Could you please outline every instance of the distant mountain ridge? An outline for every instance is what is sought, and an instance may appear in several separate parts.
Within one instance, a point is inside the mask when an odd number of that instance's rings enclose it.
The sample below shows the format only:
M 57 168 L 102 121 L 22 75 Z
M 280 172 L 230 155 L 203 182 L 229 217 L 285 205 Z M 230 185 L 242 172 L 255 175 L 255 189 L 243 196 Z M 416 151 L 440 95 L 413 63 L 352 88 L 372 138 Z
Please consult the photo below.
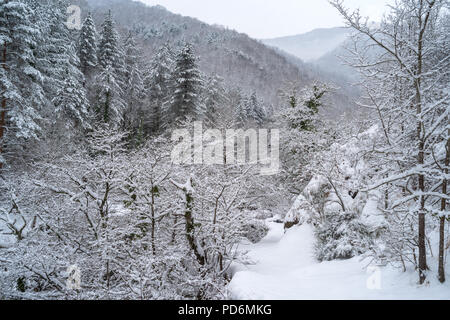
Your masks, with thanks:
M 326 28 L 316 29 L 307 33 L 291 36 L 269 39 L 260 40 L 265 44 L 271 46 L 276 47 L 301 59 L 306 62 L 311 62 L 320 58 L 336 49 L 348 39 L 350 34 L 350 29 L 343 27 L 338 27 L 334 28 Z
M 99 31 L 105 14 L 108 10 L 112 10 L 113 15 L 122 36 L 131 31 L 144 47 L 144 55 L 150 59 L 155 52 L 164 44 L 169 43 L 175 50 L 186 41 L 192 43 L 196 54 L 199 58 L 200 69 L 207 74 L 216 74 L 224 78 L 226 84 L 238 87 L 247 92 L 254 91 L 268 103 L 278 104 L 278 92 L 285 82 L 295 81 L 305 85 L 313 80 L 314 76 L 289 61 L 275 50 L 244 34 L 215 25 L 210 25 L 193 18 L 175 14 L 160 6 L 149 6 L 137 1 L 125 0 L 79 0 L 83 6 L 82 10 L 84 14 L 91 11 Z
M 175 49 L 181 46 L 185 40 L 192 43 L 199 58 L 199 64 L 202 71 L 207 74 L 216 74 L 223 78 L 228 86 L 239 88 L 248 93 L 253 92 L 275 107 L 282 105 L 279 99 L 279 91 L 286 83 L 293 82 L 305 85 L 310 84 L 315 80 L 332 81 L 337 87 L 348 88 L 347 80 L 336 77 L 327 78 L 329 73 L 321 71 L 319 66 L 303 62 L 273 46 L 268 46 L 261 41 L 253 39 L 246 35 L 218 25 L 210 25 L 193 18 L 172 13 L 162 6 L 149 6 L 137 1 L 127 0 L 71 0 L 81 6 L 84 15 L 91 11 L 99 31 L 106 12 L 111 9 L 123 38 L 130 30 L 144 47 L 144 55 L 146 59 L 151 59 L 154 53 L 167 42 Z M 350 96 L 348 90 L 344 90 L 337 100 L 335 114 L 351 107 L 349 101 L 345 96 Z M 336 34 L 340 34 L 342 30 L 336 30 Z

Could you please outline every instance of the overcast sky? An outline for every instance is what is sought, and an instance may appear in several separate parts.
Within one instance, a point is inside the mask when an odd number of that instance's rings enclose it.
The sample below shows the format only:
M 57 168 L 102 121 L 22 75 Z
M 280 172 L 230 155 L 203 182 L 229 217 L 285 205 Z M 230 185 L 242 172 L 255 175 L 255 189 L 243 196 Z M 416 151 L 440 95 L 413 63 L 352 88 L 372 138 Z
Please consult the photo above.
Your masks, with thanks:
M 333 7 L 325 0 L 139 0 L 150 5 L 160 4 L 170 11 L 184 15 L 193 17 L 210 24 L 219 24 L 249 35 L 255 38 L 268 38 L 299 34 L 307 32 L 316 28 L 333 27 L 343 25 L 342 19 Z M 386 9 L 387 0 L 345 0 L 346 6 L 352 8 L 360 8 L 362 13 L 374 21 L 379 20 Z

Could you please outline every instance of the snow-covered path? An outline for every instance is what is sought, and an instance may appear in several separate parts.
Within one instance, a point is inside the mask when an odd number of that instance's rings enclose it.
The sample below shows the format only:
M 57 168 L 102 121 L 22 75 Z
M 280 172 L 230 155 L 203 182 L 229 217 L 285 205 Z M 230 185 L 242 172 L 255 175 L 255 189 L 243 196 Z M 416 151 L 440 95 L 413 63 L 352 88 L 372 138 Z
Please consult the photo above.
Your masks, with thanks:
M 270 230 L 267 236 L 260 242 L 256 244 L 243 245 L 242 250 L 249 250 L 248 255 L 254 264 L 245 266 L 241 265 L 234 266 L 234 276 L 229 287 L 233 299 L 374 299 L 450 299 L 450 283 L 441 286 L 436 280 L 431 279 L 432 284 L 421 288 L 416 284 L 417 276 L 414 272 L 402 273 L 395 269 L 388 267 L 367 271 L 366 264 L 358 258 L 343 261 L 317 262 L 313 256 L 314 237 L 312 227 L 308 225 L 296 226 L 284 233 L 282 224 L 268 221 Z

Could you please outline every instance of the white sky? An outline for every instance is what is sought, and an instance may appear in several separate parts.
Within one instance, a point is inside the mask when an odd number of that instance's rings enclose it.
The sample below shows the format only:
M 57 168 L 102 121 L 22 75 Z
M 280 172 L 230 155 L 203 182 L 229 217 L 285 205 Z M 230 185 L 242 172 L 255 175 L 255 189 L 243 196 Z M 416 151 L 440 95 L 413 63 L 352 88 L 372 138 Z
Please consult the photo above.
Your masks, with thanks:
M 325 0 L 138 0 L 150 5 L 160 4 L 172 12 L 197 18 L 202 21 L 211 24 L 219 24 L 249 35 L 255 38 L 268 38 L 299 34 L 318 28 L 334 27 L 343 25 L 342 19 L 334 8 Z M 344 0 L 345 5 L 350 8 L 360 8 L 363 15 L 368 17 L 373 21 L 378 21 L 386 10 L 386 3 L 390 0 Z

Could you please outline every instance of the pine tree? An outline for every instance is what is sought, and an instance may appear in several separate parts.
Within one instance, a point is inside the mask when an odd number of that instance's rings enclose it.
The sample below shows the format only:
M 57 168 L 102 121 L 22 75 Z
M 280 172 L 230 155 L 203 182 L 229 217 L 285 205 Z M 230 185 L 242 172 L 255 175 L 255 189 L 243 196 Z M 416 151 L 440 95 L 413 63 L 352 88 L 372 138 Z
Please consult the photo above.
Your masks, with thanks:
M 0 38 L 1 58 L 0 79 L 1 104 L 0 117 L 0 169 L 3 162 L 3 145 L 13 143 L 10 139 L 17 138 L 27 138 L 36 137 L 40 129 L 39 121 L 40 115 L 38 108 L 44 103 L 45 99 L 42 84 L 43 77 L 40 71 L 36 68 L 37 60 L 34 50 L 37 46 L 40 33 L 31 20 L 33 12 L 24 1 L 0 0 Z
M 257 97 L 256 92 L 253 92 L 251 96 L 249 98 L 248 97 L 246 111 L 247 109 L 247 117 L 252 119 L 256 121 L 260 126 L 264 120 L 265 116 L 265 112 L 264 111 L 262 102 L 259 101 Z
M 40 29 L 44 32 L 39 47 L 39 63 L 45 76 L 45 90 L 47 94 L 47 99 L 49 102 L 58 103 L 58 105 L 53 104 L 46 111 L 46 115 L 53 120 L 58 119 L 63 119 L 65 115 L 69 117 L 64 120 L 74 121 L 86 125 L 86 113 L 87 107 L 86 92 L 83 86 L 85 79 L 83 74 L 80 70 L 80 60 L 79 60 L 73 34 L 66 26 L 67 17 L 66 13 L 67 3 L 63 1 L 58 1 L 54 0 L 42 5 L 38 7 L 39 15 L 43 18 L 40 22 Z M 69 111 L 73 106 L 73 101 L 78 101 L 77 112 L 74 110 Z M 61 103 L 69 103 L 71 106 L 62 106 Z M 57 112 L 56 117 L 52 117 L 55 111 Z
M 325 216 L 325 221 L 319 225 L 315 232 L 317 241 L 316 248 L 316 256 L 319 261 L 327 261 L 337 259 L 348 259 L 363 253 L 369 249 L 371 245 L 371 240 L 367 227 L 360 222 L 357 214 L 353 212 L 328 212 Z
M 124 64 L 123 59 L 123 53 L 121 49 L 119 44 L 120 42 L 119 35 L 117 32 L 111 11 L 109 11 L 102 25 L 102 30 L 100 36 L 100 41 L 98 51 L 98 64 L 104 69 L 106 69 L 108 65 L 113 67 L 117 75 L 117 80 L 122 76 L 124 71 L 123 68 Z
M 85 128 L 89 127 L 89 122 L 87 121 L 88 115 L 88 109 L 89 103 L 86 97 L 85 90 L 81 84 L 73 78 L 67 70 L 67 75 L 64 87 L 59 90 L 56 96 L 53 100 L 53 102 L 56 108 L 56 115 L 67 118 L 71 120 L 76 124 L 81 126 Z
M 168 109 L 170 94 L 170 89 L 172 82 L 172 75 L 174 68 L 174 53 L 168 44 L 164 44 L 158 51 L 152 61 L 144 82 L 145 84 L 145 89 L 148 94 L 148 99 L 150 106 L 149 114 L 144 115 L 145 119 L 145 127 L 154 133 L 159 132 L 165 125 L 168 121 L 169 116 Z
M 129 33 L 125 43 L 125 58 L 124 91 L 124 96 L 126 103 L 126 109 L 124 117 L 125 119 L 124 126 L 128 129 L 136 131 L 140 125 L 140 117 L 142 113 L 141 107 L 145 91 L 142 72 L 143 66 L 141 59 L 142 54 L 131 33 Z
M 206 108 L 205 118 L 210 124 L 214 124 L 218 116 L 220 116 L 220 112 L 224 106 L 227 102 L 226 91 L 223 83 L 224 79 L 217 75 L 214 75 L 207 78 L 205 87 L 204 98 L 204 104 Z
M 106 123 L 110 123 L 116 126 L 121 124 L 123 117 L 123 111 L 125 108 L 125 104 L 121 97 L 122 93 L 123 93 L 120 85 L 116 79 L 115 71 L 112 66 L 109 65 L 103 69 L 96 78 L 97 88 L 97 112 L 98 118 Z
M 87 76 L 90 70 L 96 66 L 98 61 L 97 58 L 97 46 L 96 42 L 97 34 L 95 25 L 90 12 L 89 12 L 82 26 L 79 38 L 79 46 L 78 51 L 80 62 L 82 72 Z
M 98 60 L 101 70 L 96 79 L 97 93 L 97 110 L 99 118 L 106 122 L 113 122 L 116 126 L 120 124 L 123 118 L 123 111 L 126 107 L 122 97 L 123 93 L 121 80 L 124 73 L 123 64 L 123 56 L 119 46 L 119 36 L 115 28 L 115 24 L 112 17 L 111 11 L 109 11 L 102 25 L 101 38 L 98 51 Z
M 320 125 L 319 114 L 320 108 L 323 108 L 323 98 L 326 93 L 330 91 L 327 85 L 314 83 L 311 87 L 304 89 L 300 97 L 295 93 L 294 93 L 288 97 L 288 103 L 290 107 L 286 111 L 283 115 L 287 121 L 288 125 L 291 129 L 302 131 L 313 131 L 317 129 L 317 125 Z
M 204 109 L 200 97 L 203 87 L 203 83 L 201 76 L 192 47 L 190 44 L 186 44 L 180 51 L 177 56 L 175 69 L 173 74 L 174 80 L 173 96 L 171 106 L 171 112 L 175 119 L 173 119 L 183 121 L 190 117 L 199 117 L 203 115 Z
M 59 90 L 64 87 L 65 78 L 68 70 L 73 75 L 77 77 L 81 77 L 80 73 L 78 69 L 79 63 L 77 56 L 73 50 L 71 35 L 65 23 L 67 19 L 65 11 L 66 9 L 63 2 L 55 1 L 40 4 L 37 8 L 37 14 L 42 18 L 37 21 L 42 34 L 42 38 L 39 44 L 38 54 L 39 56 L 39 64 L 45 76 L 45 89 L 50 100 L 54 97 Z
M 244 95 L 242 95 L 239 91 L 238 94 L 238 100 L 234 107 L 233 117 L 234 121 L 234 125 L 239 128 L 244 126 L 247 123 L 248 119 L 248 112 L 247 108 L 248 104 L 248 98 Z

